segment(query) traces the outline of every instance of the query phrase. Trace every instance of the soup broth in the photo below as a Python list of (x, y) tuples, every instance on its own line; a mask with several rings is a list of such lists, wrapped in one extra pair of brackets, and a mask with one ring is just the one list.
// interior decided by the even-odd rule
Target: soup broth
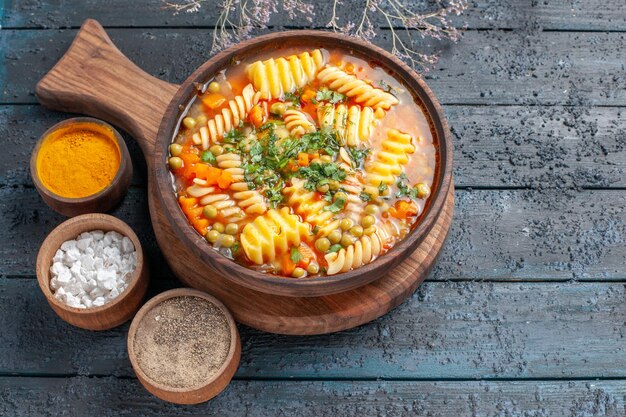
[(342, 50), (285, 48), (250, 57), (223, 70), (203, 86), (188, 107), (171, 146), (168, 161), (180, 207), (195, 230), (206, 238), (208, 244), (224, 255), (250, 268), (284, 277), (303, 278), (319, 275), (333, 275), (360, 267), (383, 255), (415, 227), (428, 204), (437, 164), (437, 154), (428, 120), (419, 103), (401, 83), (381, 68)]

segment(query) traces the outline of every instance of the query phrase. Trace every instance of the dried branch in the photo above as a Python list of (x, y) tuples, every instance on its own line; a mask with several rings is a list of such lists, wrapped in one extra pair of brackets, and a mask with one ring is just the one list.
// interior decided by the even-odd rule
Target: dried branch
[[(377, 34), (377, 28), (373, 22), (381, 17), (392, 34), (392, 53), (404, 60), (415, 69), (425, 71), (439, 59), (437, 54), (430, 55), (419, 52), (414, 40), (414, 35), (418, 34), (422, 38), (445, 39), (455, 42), (460, 38), (460, 31), (452, 25), (447, 16), (458, 16), (468, 8), (467, 0), (441, 0), (445, 5), (432, 12), (423, 14), (413, 10), (414, 3), (409, 0), (351, 0), (345, 4), (340, 0), (332, 0), (332, 15), (327, 25), (331, 30), (360, 38), (371, 42)], [(316, 8), (305, 0), (221, 0), (219, 7), (220, 12), (213, 32), (212, 52), (218, 51), (250, 37), (256, 32), (267, 28), (270, 22), (271, 16), (281, 10), (291, 20), (305, 20), (311, 24)], [(197, 12), (207, 0), (162, 0), (164, 9), (174, 10), (174, 15), (183, 12)], [(355, 11), (356, 23), (345, 17), (342, 23), (338, 12), (339, 7), (346, 7)]]

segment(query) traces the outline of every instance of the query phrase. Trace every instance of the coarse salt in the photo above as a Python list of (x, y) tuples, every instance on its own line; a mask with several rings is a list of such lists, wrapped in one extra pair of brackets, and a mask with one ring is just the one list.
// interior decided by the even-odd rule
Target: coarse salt
[(82, 233), (74, 240), (70, 240), (63, 243), (54, 255), (50, 270), (52, 277), (49, 285), (57, 299), (72, 307), (81, 308), (87, 308), (101, 306), (111, 301), (122, 293), (128, 287), (137, 263), (137, 256), (134, 245), (130, 239), (114, 231), (105, 232), (97, 230), (95, 231)]

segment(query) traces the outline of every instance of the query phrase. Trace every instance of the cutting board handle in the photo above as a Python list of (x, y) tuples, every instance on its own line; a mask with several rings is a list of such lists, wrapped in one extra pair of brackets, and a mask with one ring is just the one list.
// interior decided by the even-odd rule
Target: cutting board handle
[(87, 114), (107, 121), (130, 133), (140, 144), (146, 158), (150, 162), (159, 125), (167, 107), (179, 87), (153, 77), (138, 67), (120, 52), (97, 21), (89, 19), (85, 21), (69, 49), (56, 65), (40, 80), (36, 87), (36, 94), (41, 104), (52, 109)]

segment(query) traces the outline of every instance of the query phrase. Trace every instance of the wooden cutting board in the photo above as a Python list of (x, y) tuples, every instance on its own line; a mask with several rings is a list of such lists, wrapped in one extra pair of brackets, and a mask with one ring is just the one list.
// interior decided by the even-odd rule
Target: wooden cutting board
[(36, 92), (41, 104), (53, 109), (88, 114), (110, 122), (129, 132), (140, 144), (148, 165), (150, 214), (157, 241), (169, 265), (181, 281), (187, 285), (212, 294), (226, 304), (238, 322), (268, 332), (297, 335), (323, 334), (348, 329), (368, 322), (386, 313), (410, 296), (428, 274), (443, 244), (451, 223), (454, 203), (454, 189), (450, 189), (445, 206), (430, 233), (410, 257), (393, 271), (370, 284), (347, 292), (327, 296), (302, 298), (279, 296), (258, 292), (236, 284), (212, 272), (179, 241), (163, 212), (163, 207), (155, 191), (156, 182), (153, 177), (153, 151), (161, 119), (178, 87), (153, 77), (142, 70), (125, 57), (113, 44), (99, 23), (93, 20), (86, 20), (68, 51), (50, 72), (39, 82)]

